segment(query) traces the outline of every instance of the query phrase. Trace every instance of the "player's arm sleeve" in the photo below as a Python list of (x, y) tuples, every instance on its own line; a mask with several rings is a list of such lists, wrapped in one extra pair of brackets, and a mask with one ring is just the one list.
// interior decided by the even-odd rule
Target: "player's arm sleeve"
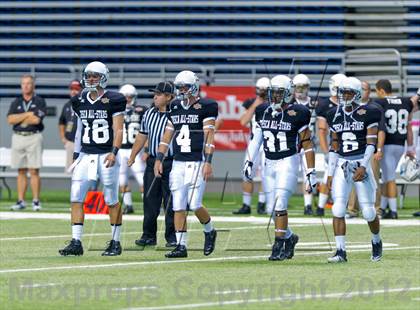
[(218, 116), (218, 106), (217, 102), (213, 101), (206, 107), (206, 117), (203, 118), (203, 124), (210, 120), (216, 120)]
[(75, 96), (71, 98), (71, 106), (76, 115), (80, 117), (80, 108), (79, 110), (80, 104), (78, 100), (78, 96)]
[(250, 141), (248, 146), (246, 150), (246, 160), (252, 162), (254, 162), (261, 145), (263, 142), (263, 133), (261, 127), (257, 125), (255, 129), (253, 138)]
[(122, 96), (118, 98), (118, 99), (112, 107), (112, 117), (114, 117), (118, 115), (124, 114), (127, 102), (125, 97), (123, 96)]

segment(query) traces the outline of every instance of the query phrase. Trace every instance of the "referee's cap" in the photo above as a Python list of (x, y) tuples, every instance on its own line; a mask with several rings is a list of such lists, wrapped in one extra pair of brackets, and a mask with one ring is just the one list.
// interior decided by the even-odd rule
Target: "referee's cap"
[(174, 86), (172, 82), (161, 81), (163, 82), (159, 82), (154, 89), (149, 89), (150, 92), (156, 92), (161, 93), (174, 94)]

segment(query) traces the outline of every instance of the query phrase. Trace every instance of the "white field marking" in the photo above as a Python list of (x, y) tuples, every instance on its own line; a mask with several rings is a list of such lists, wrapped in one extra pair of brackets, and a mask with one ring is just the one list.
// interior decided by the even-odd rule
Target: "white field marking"
[(34, 288), (45, 287), (56, 286), (60, 284), (58, 283), (33, 283), (35, 284), (20, 285), (20, 288)]
[(368, 291), (346, 292), (338, 292), (326, 294), (314, 294), (316, 295), (309, 294), (287, 297), (275, 297), (255, 299), (244, 299), (225, 301), (212, 302), (191, 304), (183, 304), (163, 306), (144, 307), (132, 308), (126, 308), (126, 310), (155, 310), (178, 309), (185, 309), (207, 307), (220, 307), (229, 305), (233, 305), (242, 304), (246, 306), (252, 303), (286, 302), (304, 300), (311, 300), (336, 299), (336, 298), (340, 299), (344, 297), (349, 298), (363, 296), (368, 296), (372, 295), (394, 293), (412, 291), (419, 291), (420, 287), (414, 287), (412, 288), (397, 288)]
[(412, 298), (413, 301), (420, 301), (420, 297), (416, 298)]
[[(296, 248), (300, 250), (311, 249), (317, 248), (315, 249), (329, 249), (330, 247), (328, 242), (309, 242), (301, 243), (299, 242), (296, 247)], [(371, 245), (370, 243), (360, 242), (348, 242), (347, 240), (346, 244), (346, 248), (349, 249), (371, 249)], [(383, 243), (383, 248), (387, 248), (398, 247), (399, 245), (400, 244), (390, 243)], [(272, 244), (266, 244), (267, 247), (272, 247)]]
[[(59, 213), (19, 212), (0, 212), (0, 220), (21, 219), (47, 219), (70, 220), (70, 213)], [(249, 216), (245, 217), (225, 216), (212, 216), (212, 220), (215, 222), (248, 223), (259, 224), (267, 224), (267, 217), (261, 217)], [(420, 226), (420, 220), (416, 219), (399, 219), (397, 220), (389, 220), (381, 221), (381, 226)], [(289, 220), (289, 224), (314, 224), (319, 225), (321, 220), (317, 217), (291, 217)], [(103, 214), (86, 214), (85, 218), (89, 220), (109, 220), (109, 215)], [(124, 221), (139, 221), (143, 220), (143, 215), (123, 215)], [(347, 224), (366, 225), (366, 221), (361, 218), (347, 220)], [(187, 218), (189, 222), (199, 223), (199, 222), (195, 215), (191, 215)], [(332, 218), (323, 218), (324, 224), (332, 225)], [(159, 216), (159, 220), (164, 220), (164, 216)]]
[(156, 286), (143, 286), (141, 287), (128, 287), (114, 288), (111, 290), (116, 291), (126, 291), (137, 290), (141, 290), (158, 289), (158, 287)]
[(226, 295), (234, 293), (245, 293), (249, 291), (249, 289), (244, 289), (242, 290), (236, 290), (220, 291), (216, 291), (215, 290), (214, 295)]
[[(267, 260), (268, 254), (264, 255), (250, 256), (233, 256), (209, 258), (196, 259), (176, 260), (151, 261), (133, 262), (124, 262), (107, 264), (89, 265), (78, 265), (64, 266), (44, 267), (35, 268), (13, 269), (6, 269), (0, 270), (0, 274), (11, 273), (20, 273), (45, 271), (85, 269), (93, 269), (111, 267), (120, 267), (124, 268), (133, 266), (175, 264), (184, 263), (207, 262), (230, 261), (252, 260), (259, 259)], [(295, 256), (304, 256), (327, 255), (329, 254), (325, 251), (321, 251), (317, 252), (299, 252), (295, 253)], [(420, 246), (413, 246), (411, 247), (406, 247), (388, 248), (387, 251), (404, 250), (419, 250)], [(346, 251), (351, 253), (355, 252), (366, 252), (371, 251), (366, 249), (354, 249), (356, 250)]]

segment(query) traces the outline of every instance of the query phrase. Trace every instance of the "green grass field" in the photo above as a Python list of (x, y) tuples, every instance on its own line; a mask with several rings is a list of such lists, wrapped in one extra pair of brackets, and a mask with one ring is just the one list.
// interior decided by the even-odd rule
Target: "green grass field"
[[(337, 265), (327, 264), (326, 259), (331, 253), (320, 220), (315, 217), (302, 217), (302, 198), (297, 196), (290, 201), (291, 227), (300, 237), (295, 257), (291, 260), (280, 262), (269, 262), (270, 246), (267, 234), (267, 216), (241, 217), (226, 217), (240, 205), (240, 196), (227, 195), (224, 203), (220, 203), (219, 195), (206, 195), (204, 203), (215, 217), (215, 224), (219, 232), (216, 251), (209, 257), (202, 256), (203, 235), (201, 225), (193, 221), (189, 227), (189, 258), (169, 261), (163, 257), (165, 253), (162, 222), (159, 222), (159, 246), (143, 249), (133, 244), (141, 229), (141, 222), (134, 216), (125, 217), (122, 241), (124, 252), (120, 257), (100, 257), (106, 242), (110, 237), (110, 229), (107, 220), (86, 220), (83, 242), (85, 253), (83, 257), (60, 257), (57, 252), (70, 237), (70, 222), (62, 217), (69, 213), (68, 192), (44, 192), (43, 197), (43, 211), (38, 214), (41, 218), (32, 218), (31, 210), (25, 210), (26, 219), (7, 219), (8, 207), (15, 201), (0, 201), (0, 304), (2, 309), (212, 309), (387, 309), (418, 309), (420, 305), (420, 222), (410, 215), (418, 208), (418, 199), (408, 199), (405, 208), (399, 212), (400, 220), (384, 220), (381, 232), (384, 244), (384, 259), (376, 264), (370, 261), (370, 235), (367, 225), (357, 220), (348, 220), (347, 239), (348, 263)], [(327, 210), (326, 223), (329, 239), (333, 242), (332, 227), (329, 223), (330, 210)]]

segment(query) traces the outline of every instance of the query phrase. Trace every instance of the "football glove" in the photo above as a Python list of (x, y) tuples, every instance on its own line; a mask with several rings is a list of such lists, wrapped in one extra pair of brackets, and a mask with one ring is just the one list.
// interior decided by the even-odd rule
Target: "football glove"
[(252, 172), (253, 162), (247, 160), (244, 165), (243, 172), (244, 176), (247, 180), (252, 181)]
[(309, 171), (306, 175), (307, 178), (306, 183), (306, 188), (308, 193), (315, 193), (316, 191), (317, 186), (318, 182), (316, 173), (315, 169), (311, 169), (313, 170), (309, 170)]

